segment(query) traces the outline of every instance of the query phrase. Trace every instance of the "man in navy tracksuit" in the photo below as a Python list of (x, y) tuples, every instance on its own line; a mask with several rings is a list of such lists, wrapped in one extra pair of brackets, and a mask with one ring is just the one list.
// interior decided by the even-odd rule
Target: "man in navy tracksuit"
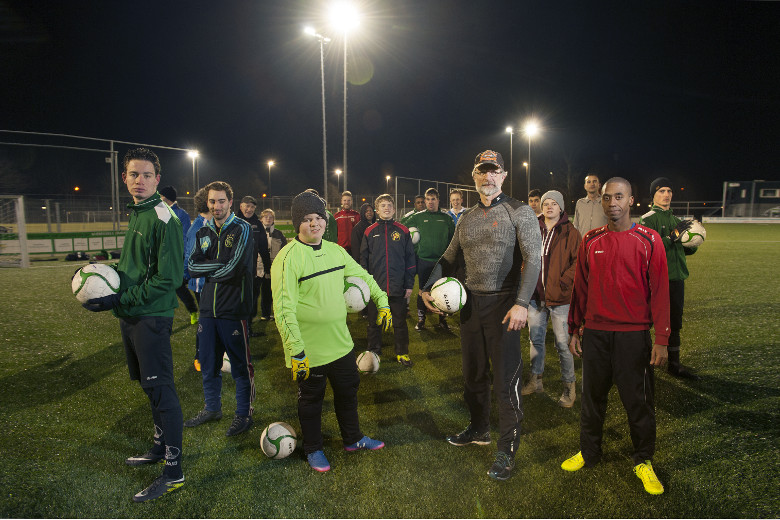
[[(409, 341), (406, 314), (407, 304), (412, 292), (416, 267), (416, 260), (413, 246), (408, 228), (392, 219), (395, 211), (393, 198), (387, 193), (377, 197), (375, 207), (380, 220), (366, 228), (361, 246), (361, 265), (373, 276), (379, 287), (387, 293), (393, 322), (396, 360), (406, 367), (413, 366), (408, 354)], [(377, 354), (381, 353), (382, 342), (381, 329), (376, 323), (378, 311), (374, 303), (370, 302), (367, 306), (368, 314), (368, 348)]]
[(248, 320), (251, 315), (253, 304), (253, 280), (255, 275), (253, 234), (251, 226), (231, 212), (233, 193), (229, 184), (218, 181), (206, 185), (208, 206), (212, 216), (197, 233), (195, 245), (190, 255), (188, 269), (192, 277), (207, 277), (200, 299), (200, 316), (198, 328), (199, 356), (202, 371), (205, 406), (195, 417), (185, 422), (183, 426), (192, 427), (221, 418), (221, 372), (223, 354), (227, 353), (231, 366), (231, 373), (235, 381), (237, 406), (234, 419), (227, 432), (227, 437), (239, 434), (252, 427), (252, 402), (255, 396), (254, 375), (249, 348)]

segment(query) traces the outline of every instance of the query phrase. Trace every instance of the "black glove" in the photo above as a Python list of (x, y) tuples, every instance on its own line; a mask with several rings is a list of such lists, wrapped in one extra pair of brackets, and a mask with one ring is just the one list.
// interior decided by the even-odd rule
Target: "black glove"
[(110, 310), (119, 305), (121, 296), (118, 292), (107, 296), (91, 299), (81, 305), (88, 310), (94, 312), (100, 312)]
[(669, 238), (674, 242), (679, 240), (684, 232), (688, 230), (693, 224), (693, 219), (689, 220), (684, 220), (679, 223), (674, 230), (670, 232)]

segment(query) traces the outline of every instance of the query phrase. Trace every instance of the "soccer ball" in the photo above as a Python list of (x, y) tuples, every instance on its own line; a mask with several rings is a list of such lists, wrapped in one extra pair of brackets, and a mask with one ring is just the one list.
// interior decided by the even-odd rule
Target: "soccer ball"
[(681, 243), (685, 247), (691, 248), (700, 246), (704, 241), (706, 237), (706, 231), (702, 224), (695, 220), (694, 220), (691, 226), (688, 230), (684, 231), (680, 239)]
[(284, 422), (274, 422), (265, 428), (261, 435), (261, 449), (265, 455), (272, 459), (282, 459), (292, 454), (296, 447), (297, 441), (296, 431), (288, 424)]
[(411, 237), (412, 242), (413, 244), (417, 244), (419, 242), (420, 238), (420, 233), (418, 228), (416, 227), (410, 227), (409, 230)]
[(81, 303), (85, 303), (91, 299), (110, 295), (119, 292), (120, 286), (120, 279), (118, 273), (111, 267), (105, 264), (94, 263), (86, 265), (77, 271), (73, 276), (71, 285), (73, 293)]
[(344, 296), (347, 312), (352, 313), (356, 313), (362, 311), (366, 306), (370, 300), (370, 291), (367, 283), (362, 278), (350, 276), (345, 278), (344, 287)]
[(370, 351), (366, 351), (359, 354), (357, 358), (357, 365), (359, 373), (364, 374), (374, 374), (378, 371), (380, 364), (380, 357), (375, 353)]
[(452, 277), (444, 277), (435, 282), (431, 289), (432, 305), (443, 312), (450, 314), (454, 313), (462, 309), (466, 302), (467, 295), (464, 287), (458, 280)]
[(228, 356), (226, 352), (223, 356), (223, 363), (221, 369), (222, 372), (227, 373), (231, 373), (231, 364)]

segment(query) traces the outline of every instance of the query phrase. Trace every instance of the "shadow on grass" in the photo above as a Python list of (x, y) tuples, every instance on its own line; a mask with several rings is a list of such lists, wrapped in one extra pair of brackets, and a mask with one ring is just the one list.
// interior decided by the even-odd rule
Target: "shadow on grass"
[(6, 413), (13, 413), (28, 408), (62, 400), (67, 397), (90, 386), (113, 373), (121, 366), (125, 365), (124, 347), (120, 342), (108, 346), (84, 358), (73, 360), (73, 354), (71, 353), (0, 379), (0, 395), (2, 395), (2, 407)]

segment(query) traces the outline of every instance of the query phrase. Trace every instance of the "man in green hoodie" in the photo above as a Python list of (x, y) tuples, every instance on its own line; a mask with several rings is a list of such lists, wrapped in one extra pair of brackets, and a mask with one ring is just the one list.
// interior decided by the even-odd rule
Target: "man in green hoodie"
[(133, 501), (140, 502), (155, 499), (182, 486), (184, 482), (181, 464), (183, 425), (182, 411), (174, 383), (172, 354), (170, 341), (174, 312), (177, 305), (176, 288), (180, 286), (183, 278), (183, 242), (182, 225), (169, 206), (162, 201), (157, 191), (161, 167), (157, 155), (148, 149), (138, 148), (127, 152), (124, 158), (123, 180), (135, 203), (128, 205), (130, 219), (117, 271), (120, 277), (120, 291), (115, 294), (86, 301), (84, 307), (93, 312), (111, 310), (119, 320), (130, 378), (138, 381), (150, 400), (154, 425), (154, 443), (149, 452), (125, 459), (127, 465), (138, 466), (163, 462), (163, 473), (151, 485), (134, 496)]
[(696, 380), (700, 378), (680, 363), (680, 352), (682, 320), (684, 303), (684, 280), (688, 278), (689, 273), (685, 256), (695, 254), (697, 247), (684, 247), (680, 241), (682, 234), (692, 225), (692, 220), (683, 221), (673, 215), (670, 206), (673, 194), (673, 182), (667, 178), (661, 177), (654, 180), (650, 186), (650, 191), (653, 198), (653, 205), (650, 211), (642, 216), (639, 223), (658, 232), (662, 239), (666, 252), (669, 277), (670, 311), (670, 326), (671, 330), (668, 348), (668, 372), (676, 377)]

